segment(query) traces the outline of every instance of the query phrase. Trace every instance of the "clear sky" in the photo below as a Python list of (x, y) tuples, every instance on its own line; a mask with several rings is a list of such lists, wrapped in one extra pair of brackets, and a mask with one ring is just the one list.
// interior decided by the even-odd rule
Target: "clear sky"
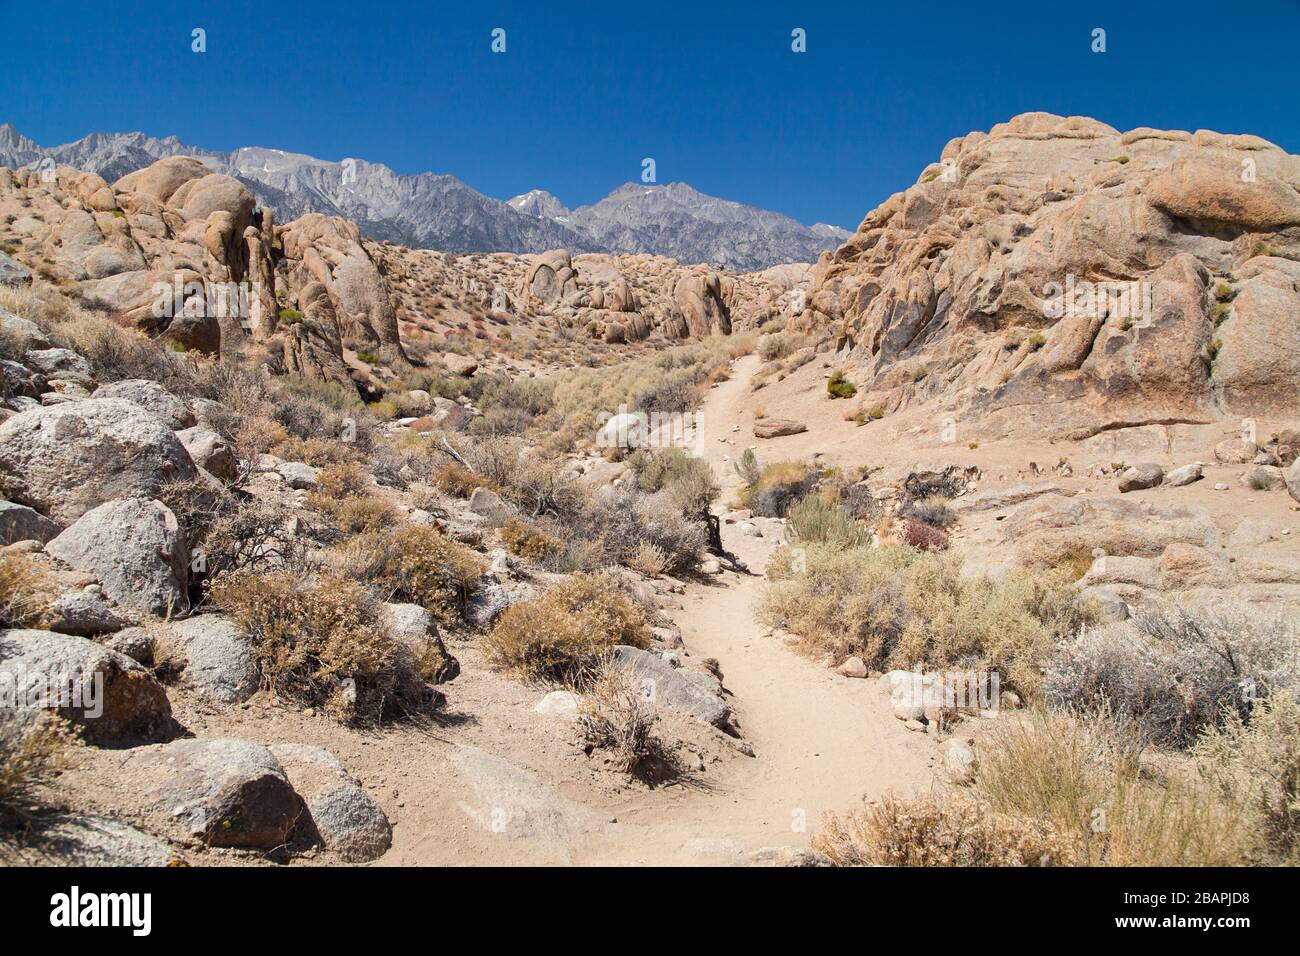
[[(263, 0), (252, 2), (0, 0), (0, 117), (43, 145), (58, 145), (94, 131), (140, 130), (215, 149), (261, 144), (335, 160), (354, 155), (406, 172), (449, 172), (498, 199), (540, 187), (577, 207), (640, 175), (643, 157), (655, 158), (658, 182), (685, 181), (704, 192), (784, 212), (806, 223), (825, 221), (851, 228), (887, 195), (910, 184), (948, 139), (1030, 110), (1094, 116), (1122, 130), (1139, 126), (1255, 133), (1300, 153), (1300, 0), (1057, 3), (981, 2), (650, 2), (412, 3)], [(191, 52), (191, 30), (206, 29), (207, 53)], [(1093, 28), (1106, 29), (1106, 53), (1091, 52)], [(491, 52), (491, 31), (506, 30), (506, 53)], [(793, 29), (806, 30), (806, 54), (791, 51)]]

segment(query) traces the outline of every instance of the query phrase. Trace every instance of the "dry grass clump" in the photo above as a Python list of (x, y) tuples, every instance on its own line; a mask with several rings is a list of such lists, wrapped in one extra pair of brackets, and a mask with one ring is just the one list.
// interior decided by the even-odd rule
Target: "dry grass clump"
[(970, 788), (911, 801), (890, 797), (875, 806), (843, 818), (829, 817), (813, 844), (839, 865), (1153, 866), (1240, 865), (1249, 861), (1252, 844), (1250, 824), (1232, 804), (1181, 767), (1146, 752), (1127, 726), (1103, 714), (1088, 718), (1038, 712), (1006, 722), (981, 742)]
[(53, 597), (46, 574), (29, 556), (20, 554), (0, 554), (0, 627), (42, 627), (46, 621), (49, 604)]
[(712, 469), (705, 460), (694, 456), (682, 449), (670, 447), (657, 450), (639, 449), (628, 458), (628, 463), (636, 475), (639, 488), (648, 493), (664, 492), (681, 510), (684, 515), (700, 517), (708, 513), (709, 507), (719, 493)]
[(763, 466), (756, 480), (739, 491), (737, 497), (737, 505), (742, 508), (749, 508), (757, 514), (770, 517), (786, 517), (790, 508), (804, 497), (816, 486), (818, 478), (816, 471), (809, 465), (799, 462), (782, 461)]
[(591, 747), (608, 751), (613, 764), (621, 771), (631, 773), (658, 754), (663, 748), (652, 732), (657, 716), (655, 708), (636, 675), (607, 656), (602, 660), (595, 676), (586, 686), (578, 707), (578, 724), (582, 741)]
[(870, 544), (871, 536), (870, 529), (851, 515), (849, 511), (837, 503), (829, 503), (820, 495), (810, 495), (789, 509), (786, 531), (789, 540), (803, 544), (820, 544), (839, 549), (859, 548)]
[(1189, 608), (1173, 606), (1145, 609), (1131, 620), (1101, 628), (1090, 628), (1056, 649), (1046, 673), (1045, 690), (1048, 703), (1056, 708), (1104, 707), (1124, 716), (1152, 743), (1182, 748), (1193, 744), (1201, 732), (1232, 715), (1247, 718), (1256, 699), (1274, 695), (1295, 695), (1300, 688), (1300, 663), (1297, 659), (1300, 632), (1294, 620), (1244, 607), (1228, 606)]
[(998, 672), (1002, 683), (1031, 696), (1039, 691), (1042, 679), (1041, 667), (1056, 641), (1095, 619), (1091, 606), (1076, 606), (1074, 595), (1062, 578), (1012, 571), (1001, 584), (988, 578), (961, 575), (958, 560), (901, 545), (844, 549), (811, 544), (796, 555), (789, 549), (779, 550), (768, 565), (768, 582), (761, 595), (759, 613), (762, 621), (797, 633), (807, 649), (840, 657), (859, 655), (871, 668), (968, 667)]
[(541, 562), (563, 552), (565, 546), (563, 541), (530, 524), (515, 518), (510, 518), (501, 529), (501, 534), (507, 550), (510, 554), (536, 562)]
[(19, 710), (0, 713), (0, 825), (19, 823), (39, 801), (41, 788), (49, 784), (64, 769), (72, 764), (79, 741), (75, 732), (67, 722), (52, 714), (34, 710)]
[(1192, 751), (1203, 778), (1247, 820), (1252, 837), (1252, 856), (1260, 862), (1300, 864), (1300, 705), (1290, 693), (1281, 693), (1257, 703), (1247, 719), (1235, 711), (1229, 711), (1222, 727), (1208, 727)]
[(328, 465), (319, 472), (317, 488), (308, 495), (306, 502), (309, 507), (329, 517), (342, 532), (353, 534), (390, 527), (399, 521), (400, 517), (393, 505), (373, 493), (370, 473), (355, 461)]
[(425, 607), (443, 624), (452, 624), (463, 615), (471, 592), (486, 571), (489, 563), (480, 555), (464, 545), (450, 539), (431, 526), (407, 524), (393, 529), (371, 530), (359, 535), (339, 549), (337, 556), (348, 574), (373, 585), (385, 594), (385, 600), (415, 603)]
[(1147, 866), (1233, 865), (1245, 862), (1250, 840), (1248, 821), (1180, 764), (1147, 752), (1128, 722), (1102, 713), (1087, 717), (1035, 712), (1022, 719), (1003, 721), (980, 748), (973, 783), (974, 793), (996, 812), (1049, 822), (1073, 837), (1080, 865)]
[(653, 578), (665, 573), (671, 568), (672, 562), (667, 553), (660, 546), (648, 541), (641, 541), (627, 563), (629, 567), (649, 577)]
[(417, 711), (427, 706), (430, 698), (409, 657), (379, 626), (375, 601), (360, 583), (337, 574), (323, 573), (308, 576), (284, 569), (258, 573), (242, 571), (223, 574), (211, 583), (210, 596), (253, 641), (263, 684), (271, 691), (304, 706), (321, 706), (343, 722), (372, 723), (385, 717)]
[(430, 483), (439, 490), (456, 498), (467, 499), (477, 487), (488, 487), (492, 490), (490, 481), (455, 461), (436, 467), (430, 475)]
[(812, 842), (813, 848), (825, 854), (836, 866), (1070, 866), (1076, 863), (1070, 843), (1045, 822), (1025, 821), (993, 813), (986, 807), (972, 801), (928, 797), (906, 800), (889, 795), (866, 809), (840, 816), (828, 815)]
[(643, 610), (620, 591), (615, 580), (604, 574), (578, 574), (551, 587), (537, 598), (515, 604), (503, 612), (493, 630), (485, 638), (483, 648), (489, 662), (526, 680), (553, 680), (575, 687), (586, 683), (598, 672), (601, 659), (618, 644), (644, 648), (649, 645), (650, 635)]

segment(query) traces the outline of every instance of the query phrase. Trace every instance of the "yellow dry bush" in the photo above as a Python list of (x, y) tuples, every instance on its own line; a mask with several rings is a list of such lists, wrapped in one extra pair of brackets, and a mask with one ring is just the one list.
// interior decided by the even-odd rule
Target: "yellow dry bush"
[(501, 535), (510, 554), (536, 562), (540, 562), (555, 555), (562, 553), (565, 547), (564, 542), (525, 522), (511, 517), (501, 529)]
[(64, 769), (72, 764), (79, 743), (75, 731), (63, 720), (51, 714), (35, 711), (19, 711), (0, 715), (0, 825), (21, 819), (39, 799), (41, 788), (47, 785)]
[(426, 705), (428, 698), (410, 659), (379, 625), (375, 602), (360, 583), (329, 572), (307, 577), (288, 570), (279, 569), (258, 573), (242, 571), (220, 575), (210, 587), (211, 598), (253, 641), (263, 685), (274, 693), (302, 705), (321, 706), (344, 722), (372, 723), (390, 715), (410, 712)]
[(396, 528), (367, 531), (341, 547), (338, 555), (351, 574), (376, 586), (391, 600), (418, 604), (429, 610), (441, 623), (452, 624), (464, 611), (471, 591), (487, 570), (488, 562), (472, 549), (450, 539), (431, 526), (408, 524)]
[(851, 812), (843, 816), (828, 815), (811, 843), (837, 866), (1068, 866), (1077, 863), (1070, 842), (1048, 824), (1036, 821), (1024, 821), (994, 813), (986, 807), (968, 799), (927, 797), (905, 800), (890, 795), (864, 810)]
[(46, 622), (48, 606), (53, 597), (45, 572), (28, 556), (20, 554), (0, 555), (0, 627), (40, 627)]
[(495, 666), (529, 680), (555, 680), (575, 687), (588, 681), (595, 674), (604, 655), (620, 644), (643, 648), (649, 645), (650, 635), (643, 610), (620, 591), (614, 579), (602, 574), (579, 574), (555, 585), (537, 598), (516, 604), (505, 610), (484, 642), (485, 656)]

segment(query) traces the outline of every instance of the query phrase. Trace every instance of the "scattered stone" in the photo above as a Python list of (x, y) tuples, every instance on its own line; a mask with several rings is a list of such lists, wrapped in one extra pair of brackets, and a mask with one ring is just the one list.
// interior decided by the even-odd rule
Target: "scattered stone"
[(259, 687), (259, 675), (255, 650), (251, 641), (232, 621), (222, 615), (204, 614), (173, 624), (168, 631), (168, 651), (178, 657), (184, 669), (184, 680), (199, 694), (219, 703), (239, 703), (252, 697)]
[(1255, 442), (1240, 438), (1232, 438), (1219, 442), (1214, 448), (1214, 456), (1217, 461), (1226, 464), (1246, 464), (1252, 462), (1259, 450)]
[(319, 747), (296, 744), (272, 745), (270, 751), (283, 769), (294, 789), (305, 803), (309, 815), (299, 825), (312, 828), (323, 845), (350, 862), (366, 862), (379, 858), (391, 845), (391, 825), (377, 803), (349, 774), (333, 754)]
[(113, 783), (149, 821), (153, 830), (181, 842), (197, 842), (211, 846), (270, 850), (287, 844), (304, 812), (304, 805), (274, 754), (265, 746), (233, 738), (180, 739), (169, 743), (137, 748), (126, 752)]
[(134, 403), (119, 399), (94, 399), (24, 412), (0, 424), (0, 487), (10, 500), (36, 509), (55, 521), (67, 524), (109, 500), (136, 497), (154, 498), (163, 484), (171, 479), (183, 480), (197, 477), (197, 469), (182, 444), (165, 424)]
[(756, 438), (767, 439), (807, 432), (807, 427), (805, 423), (788, 419), (770, 418), (765, 418), (754, 422), (753, 429)]
[(868, 675), (868, 669), (864, 662), (858, 656), (851, 656), (840, 665), (837, 669), (840, 674), (846, 677), (853, 678), (866, 678)]
[(175, 432), (195, 426), (196, 419), (184, 401), (173, 395), (157, 382), (144, 379), (126, 379), (104, 385), (95, 390), (92, 397), (99, 399), (114, 398), (129, 401), (152, 413)]
[(59, 525), (29, 507), (6, 501), (0, 501), (0, 545), (8, 545), (18, 541), (34, 540), (46, 543), (59, 534), (62, 529)]
[(625, 645), (619, 645), (614, 650), (614, 658), (620, 664), (628, 667), (647, 684), (652, 701), (659, 706), (695, 717), (707, 723), (720, 727), (726, 723), (730, 710), (721, 695), (721, 683), (711, 675), (696, 671), (674, 668), (660, 659), (658, 655)]
[(166, 867), (178, 860), (179, 856), (166, 842), (117, 820), (95, 815), (63, 814), (43, 823), (32, 836), (32, 845), (41, 856), (60, 866), (91, 867)]
[(1152, 463), (1144, 463), (1127, 468), (1120, 476), (1118, 488), (1121, 493), (1147, 489), (1154, 487), (1162, 482), (1164, 475), (1163, 469), (1160, 465)]
[(178, 430), (176, 435), (196, 465), (224, 482), (233, 482), (238, 478), (239, 462), (231, 446), (216, 432), (201, 425), (197, 425), (192, 427)]
[(1243, 486), (1252, 490), (1267, 491), (1284, 489), (1286, 485), (1285, 477), (1280, 467), (1264, 465), (1259, 465), (1248, 470), (1241, 476), (1240, 481)]
[(578, 715), (579, 699), (577, 695), (567, 691), (553, 691), (546, 694), (534, 708), (534, 712), (540, 715), (568, 720), (576, 720)]
[(1201, 463), (1190, 463), (1170, 471), (1164, 478), (1164, 484), (1173, 487), (1179, 487), (1187, 485), (1199, 480), (1203, 477)]
[(283, 462), (276, 468), (277, 472), (291, 488), (299, 490), (308, 490), (315, 489), (318, 484), (318, 470), (312, 466), (302, 462)]
[(107, 601), (99, 584), (92, 584), (80, 589), (70, 589), (59, 592), (49, 605), (48, 612), (50, 618), (49, 629), (57, 632), (82, 636), (90, 636), (118, 631), (131, 623), (129, 619)]

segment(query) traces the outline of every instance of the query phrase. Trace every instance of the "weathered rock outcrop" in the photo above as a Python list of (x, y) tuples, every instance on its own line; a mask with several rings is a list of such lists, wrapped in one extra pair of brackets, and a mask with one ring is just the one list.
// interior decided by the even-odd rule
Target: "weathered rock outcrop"
[(159, 501), (142, 498), (110, 501), (85, 513), (46, 545), (46, 552), (76, 569), (94, 574), (102, 586), (105, 594), (121, 606), (155, 614), (179, 614), (188, 610), (187, 588), (189, 556), (188, 547), (174, 514)]
[(837, 329), (842, 358), (857, 360), (866, 393), (890, 410), (931, 400), (992, 435), (1016, 431), (1079, 437), (1126, 424), (1206, 421), (1229, 415), (1288, 417), (1300, 407), (1300, 159), (1256, 137), (1137, 129), (1124, 134), (1092, 119), (1029, 112), (991, 130), (953, 139), (915, 184), (869, 212), (853, 238), (819, 262), (800, 326)]
[(12, 501), (30, 506), (58, 522), (69, 523), (106, 501), (135, 497), (153, 498), (166, 480), (195, 478), (198, 472), (183, 445), (162, 421), (136, 404), (119, 398), (89, 400), (26, 411), (0, 424), (0, 491)]

